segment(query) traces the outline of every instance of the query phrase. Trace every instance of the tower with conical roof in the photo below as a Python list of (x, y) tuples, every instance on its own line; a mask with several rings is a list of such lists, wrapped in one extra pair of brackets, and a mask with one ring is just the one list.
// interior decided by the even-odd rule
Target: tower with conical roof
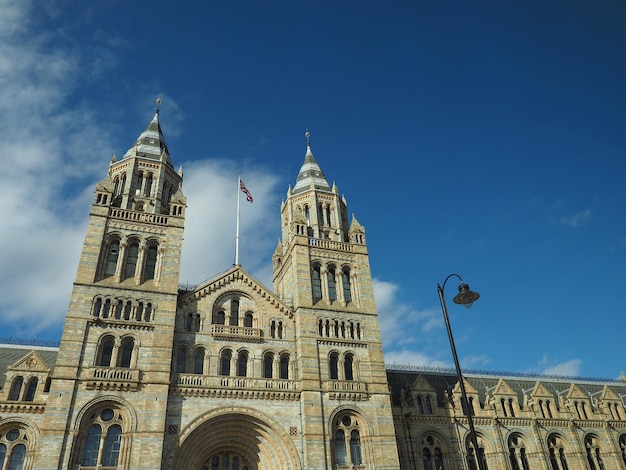
[(43, 453), (39, 453), (33, 468), (44, 469), (106, 468), (115, 462), (115, 468), (140, 469), (159, 469), (164, 433), (178, 287), (178, 281), (186, 202), (182, 189), (182, 170), (175, 171), (161, 128), (158, 109), (148, 126), (122, 158), (112, 157), (106, 177), (96, 186), (84, 242), (67, 314), (56, 366), (51, 381), (42, 442)]
[[(399, 465), (372, 280), (364, 229), (354, 217), (349, 221), (346, 201), (335, 184), (329, 184), (311, 149), (310, 136), (307, 130), (306, 153), (294, 187), (289, 189), (281, 207), (281, 237), (273, 257), (273, 280), (275, 293), (294, 310), (296, 343), (303, 415), (302, 436), (309, 461), (304, 463), (307, 468), (358, 468), (397, 469)], [(324, 455), (324, 461), (309, 460), (316, 455)]]

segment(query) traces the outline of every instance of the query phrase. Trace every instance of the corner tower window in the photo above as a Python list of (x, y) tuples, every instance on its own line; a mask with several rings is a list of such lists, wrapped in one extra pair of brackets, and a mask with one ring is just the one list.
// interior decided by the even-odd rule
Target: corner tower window
[(335, 267), (329, 267), (327, 273), (328, 293), (328, 297), (331, 302), (337, 300), (336, 282), (335, 271)]
[(143, 278), (146, 280), (154, 279), (157, 261), (157, 254), (158, 250), (156, 245), (150, 245), (147, 250), (144, 270), (144, 274)]
[(121, 244), (116, 240), (111, 242), (108, 249), (106, 261), (105, 268), (104, 272), (105, 276), (111, 276), (115, 274), (119, 252), (119, 245)]
[(315, 303), (322, 299), (321, 280), (320, 266), (316, 265), (312, 267), (312, 289), (313, 303)]
[(133, 241), (129, 244), (126, 259), (126, 264), (124, 272), (124, 278), (131, 278), (135, 276), (139, 250), (139, 244), (137, 241)]
[(351, 288), (351, 279), (350, 272), (348, 269), (344, 269), (342, 273), (342, 279), (344, 299), (346, 303), (350, 302), (352, 301)]

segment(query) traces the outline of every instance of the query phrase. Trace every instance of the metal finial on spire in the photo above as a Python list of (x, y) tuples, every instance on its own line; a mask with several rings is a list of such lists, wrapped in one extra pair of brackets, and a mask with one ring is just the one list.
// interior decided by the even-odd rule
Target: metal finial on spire
[(307, 127), (306, 133), (305, 131), (305, 135), (307, 142), (307, 146), (310, 146), (310, 133)]
[(162, 100), (161, 98), (157, 98), (156, 101), (157, 106), (156, 113), (158, 114), (160, 111), (160, 105), (162, 104)]

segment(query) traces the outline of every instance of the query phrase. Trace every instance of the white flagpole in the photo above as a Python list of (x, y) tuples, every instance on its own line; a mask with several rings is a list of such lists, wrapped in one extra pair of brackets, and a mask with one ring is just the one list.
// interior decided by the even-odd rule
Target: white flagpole
[(240, 209), (240, 203), (241, 181), (240, 176), (238, 176), (237, 191), (237, 205), (236, 228), (236, 236), (235, 259), (235, 265), (239, 265), (239, 231)]

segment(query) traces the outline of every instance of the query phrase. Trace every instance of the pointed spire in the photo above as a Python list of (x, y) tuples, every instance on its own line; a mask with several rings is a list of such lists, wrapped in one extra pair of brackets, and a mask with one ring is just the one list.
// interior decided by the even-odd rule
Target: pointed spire
[(162, 160), (171, 165), (168, 148), (161, 128), (159, 122), (159, 118), (161, 99), (157, 99), (157, 108), (152, 120), (142, 134), (138, 138), (135, 143), (125, 154), (122, 158), (124, 159), (135, 155), (141, 157), (154, 160)]
[(293, 191), (294, 194), (311, 188), (329, 191), (331, 189), (325, 177), (312, 152), (310, 142), (310, 132), (307, 130), (305, 134), (307, 144), (307, 148), (303, 165), (302, 165), (295, 184)]

